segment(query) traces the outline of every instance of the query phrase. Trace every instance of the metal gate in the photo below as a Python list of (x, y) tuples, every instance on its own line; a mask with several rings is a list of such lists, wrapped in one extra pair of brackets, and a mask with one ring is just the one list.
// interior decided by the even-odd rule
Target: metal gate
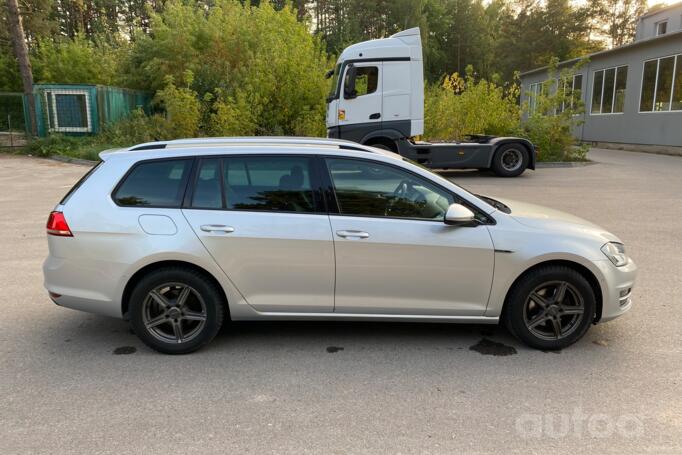
[(0, 149), (5, 149), (25, 146), (27, 142), (28, 131), (27, 127), (29, 122), (26, 121), (26, 105), (23, 93), (5, 92), (0, 92)]

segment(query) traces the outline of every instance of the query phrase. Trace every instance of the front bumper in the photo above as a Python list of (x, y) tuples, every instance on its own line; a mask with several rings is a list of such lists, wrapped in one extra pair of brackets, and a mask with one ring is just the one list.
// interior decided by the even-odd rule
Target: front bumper
[(621, 267), (614, 266), (607, 258), (606, 259), (593, 262), (599, 269), (602, 275), (600, 282), (602, 293), (602, 305), (601, 318), (598, 319), (599, 322), (606, 322), (616, 318), (627, 312), (632, 306), (631, 294), (635, 284), (637, 272), (637, 266), (630, 258), (629, 263)]

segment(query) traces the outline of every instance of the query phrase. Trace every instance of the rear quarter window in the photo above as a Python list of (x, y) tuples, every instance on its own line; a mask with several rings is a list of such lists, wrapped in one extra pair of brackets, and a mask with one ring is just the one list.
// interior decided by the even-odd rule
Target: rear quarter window
[(181, 159), (173, 160), (163, 159), (165, 160), (149, 161), (136, 164), (120, 183), (114, 193), (113, 198), (118, 205), (132, 207), (180, 207), (183, 199), (192, 160), (188, 159)]

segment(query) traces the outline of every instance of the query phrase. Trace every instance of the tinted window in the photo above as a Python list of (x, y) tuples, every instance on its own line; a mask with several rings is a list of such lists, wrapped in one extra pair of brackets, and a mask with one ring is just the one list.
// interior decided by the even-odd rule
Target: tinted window
[(115, 201), (120, 205), (130, 206), (180, 207), (185, 189), (185, 185), (191, 164), (191, 160), (161, 160), (139, 164), (134, 167), (119, 187), (114, 196)]
[(223, 208), (220, 178), (220, 159), (206, 159), (201, 161), (197, 174), (192, 199), (192, 206), (196, 208)]
[(263, 157), (237, 157), (224, 159), (224, 185), (226, 205), (228, 209), (245, 210), (280, 211), (310, 213), (315, 211), (314, 194), (311, 183), (311, 159), (304, 157)]
[(347, 215), (393, 217), (435, 220), (442, 220), (449, 205), (454, 202), (453, 196), (445, 191), (410, 173), (389, 166), (366, 161), (341, 159), (328, 159), (327, 164), (330, 172), (341, 214)]

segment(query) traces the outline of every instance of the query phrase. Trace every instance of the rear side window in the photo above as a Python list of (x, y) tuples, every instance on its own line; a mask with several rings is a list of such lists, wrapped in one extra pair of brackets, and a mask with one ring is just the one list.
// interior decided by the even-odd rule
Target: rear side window
[(278, 211), (310, 213), (315, 212), (315, 197), (311, 180), (311, 159), (306, 157), (282, 156), (263, 156), (259, 157), (232, 157), (223, 159), (224, 193), (226, 209), (239, 210)]
[(191, 160), (184, 159), (176, 160), (163, 160), (144, 162), (135, 166), (120, 184), (114, 195), (114, 199), (117, 204), (123, 206), (168, 207), (180, 207), (182, 202), (188, 176), (191, 166)]

